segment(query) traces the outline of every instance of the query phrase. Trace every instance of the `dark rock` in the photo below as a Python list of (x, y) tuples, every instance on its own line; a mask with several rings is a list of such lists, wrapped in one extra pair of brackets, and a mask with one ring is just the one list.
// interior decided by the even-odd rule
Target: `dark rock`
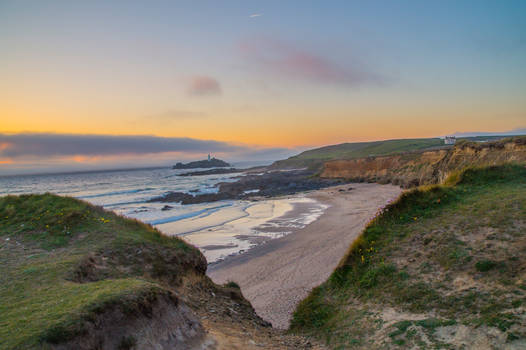
[(221, 168), (218, 169), (213, 169), (202, 171), (197, 171), (185, 173), (177, 175), (178, 176), (197, 176), (212, 175), (221, 174), (238, 173), (244, 171), (240, 169), (230, 168), (227, 169)]
[[(331, 186), (342, 184), (344, 180), (338, 179), (324, 179), (313, 176), (312, 172), (305, 170), (293, 170), (291, 171), (277, 171), (267, 172), (262, 175), (252, 175), (240, 176), (236, 182), (223, 182), (215, 185), (219, 188), (218, 193), (214, 193), (195, 195), (179, 192), (170, 192), (160, 197), (156, 197), (149, 200), (149, 202), (179, 202), (182, 204), (192, 204), (217, 201), (222, 200), (243, 199), (247, 199), (254, 196), (269, 197), (292, 194), (303, 191), (314, 190)], [(245, 193), (245, 191), (255, 189), (256, 187), (260, 192), (252, 193)]]
[(173, 166), (173, 169), (187, 169), (204, 168), (225, 167), (230, 167), (232, 166), (228, 163), (222, 160), (214, 158), (213, 158), (209, 160), (204, 160), (191, 162), (185, 164), (180, 162)]
[(171, 192), (159, 197), (155, 197), (149, 200), (148, 202), (181, 202), (189, 197), (193, 197), (192, 195), (181, 192)]
[(166, 205), (160, 210), (165, 211), (169, 210), (174, 208), (173, 207), (168, 205)]

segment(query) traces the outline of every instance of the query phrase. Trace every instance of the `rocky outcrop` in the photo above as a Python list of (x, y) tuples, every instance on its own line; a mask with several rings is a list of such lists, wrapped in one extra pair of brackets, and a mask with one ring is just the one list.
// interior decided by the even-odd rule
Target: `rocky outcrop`
[(259, 175), (251, 174), (239, 177), (238, 181), (234, 182), (224, 182), (217, 184), (219, 188), (217, 193), (198, 194), (196, 195), (180, 192), (170, 192), (162, 196), (153, 198), (148, 201), (152, 202), (179, 202), (182, 204), (192, 204), (217, 201), (221, 200), (246, 199), (256, 196), (270, 197), (275, 196), (292, 194), (303, 191), (314, 190), (343, 183), (342, 179), (325, 179), (314, 176), (312, 172), (307, 170), (295, 170), (293, 171), (269, 171)]
[(472, 166), (498, 165), (515, 162), (520, 163), (526, 162), (526, 137), (516, 137), (485, 143), (469, 142), (462, 142), (449, 149), (443, 149), (430, 151), (412, 152), (389, 156), (369, 157), (346, 160), (337, 160), (326, 162), (320, 175), (323, 178), (340, 178), (353, 181), (361, 181), (396, 184), (406, 188), (426, 184), (436, 184), (441, 182), (453, 172)]
[(196, 161), (188, 163), (185, 164), (180, 162), (173, 166), (173, 169), (188, 169), (205, 168), (226, 167), (230, 167), (232, 166), (228, 163), (222, 160), (214, 158), (213, 158), (209, 160), (204, 160)]
[(239, 169), (231, 168), (224, 169), (226, 168), (221, 168), (217, 169), (213, 169), (201, 171), (195, 171), (176, 175), (179, 176), (183, 176), (181, 177), (192, 176), (198, 176), (213, 175), (226, 174), (235, 173), (239, 173), (243, 171), (244, 170)]
[(233, 199), (237, 197), (224, 193), (211, 193), (194, 195), (182, 192), (169, 192), (161, 196), (152, 198), (147, 202), (157, 202), (176, 203), (180, 203), (184, 205), (189, 204), (196, 204), (201, 203), (212, 202), (222, 200)]

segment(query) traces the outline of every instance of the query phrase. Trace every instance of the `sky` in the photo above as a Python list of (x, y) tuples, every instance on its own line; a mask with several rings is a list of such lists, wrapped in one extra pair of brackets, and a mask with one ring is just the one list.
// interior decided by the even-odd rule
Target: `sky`
[(14, 1), (0, 0), (0, 174), (21, 172), (135, 165), (166, 165), (178, 160), (196, 159), (211, 152), (228, 160), (270, 160), (283, 158), (308, 148), (336, 143), (401, 138), (435, 137), (457, 132), (502, 132), (526, 127), (526, 1), (305, 1)]

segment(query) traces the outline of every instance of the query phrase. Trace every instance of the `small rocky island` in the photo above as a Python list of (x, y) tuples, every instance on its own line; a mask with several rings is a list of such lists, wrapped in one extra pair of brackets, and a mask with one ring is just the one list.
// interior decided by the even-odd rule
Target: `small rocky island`
[(205, 168), (228, 167), (232, 167), (230, 164), (222, 160), (218, 159), (214, 157), (211, 158), (210, 155), (209, 155), (207, 160), (203, 160), (190, 162), (185, 164), (180, 162), (178, 162), (174, 167), (173, 165), (173, 169), (188, 169)]
[(243, 170), (242, 169), (230, 168), (219, 168), (217, 169), (213, 169), (198, 171), (193, 171), (180, 174), (176, 175), (181, 177), (194, 176), (214, 175), (223, 174), (227, 174), (243, 172)]

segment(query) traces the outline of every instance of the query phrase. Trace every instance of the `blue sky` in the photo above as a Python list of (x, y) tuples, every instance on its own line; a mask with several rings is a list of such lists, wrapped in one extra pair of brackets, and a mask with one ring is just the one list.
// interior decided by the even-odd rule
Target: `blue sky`
[[(526, 1), (260, 1), (0, 1), (0, 117), (0, 134), (28, 133), (102, 135), (146, 135), (216, 141), (256, 148), (296, 149), (333, 143), (408, 137), (431, 137), (459, 131), (502, 131), (525, 127), (526, 122)], [(5, 158), (3, 162), (11, 167), (19, 160)]]

